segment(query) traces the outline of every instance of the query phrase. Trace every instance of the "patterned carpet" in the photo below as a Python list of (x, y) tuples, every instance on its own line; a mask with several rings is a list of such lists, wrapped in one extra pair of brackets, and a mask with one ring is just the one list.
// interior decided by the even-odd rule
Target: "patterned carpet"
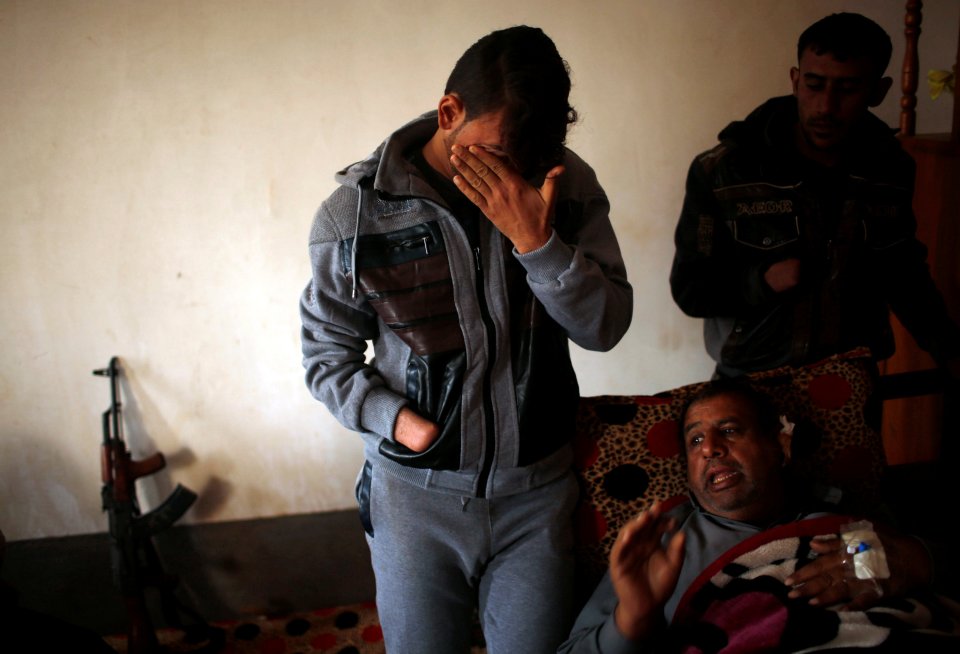
[[(279, 617), (262, 616), (241, 621), (219, 622), (211, 625), (221, 630), (222, 641), (192, 639), (181, 630), (166, 629), (158, 630), (157, 635), (160, 645), (165, 653), (267, 654), (298, 654), (319, 653), (342, 654), (384, 654), (385, 648), (375, 606), (372, 602)], [(103, 639), (120, 654), (127, 654), (126, 636), (108, 636)], [(472, 654), (482, 654), (486, 651), (481, 643), (471, 649)], [(483, 638), (477, 633), (477, 642)]]
[[(318, 652), (336, 654), (381, 654), (386, 651), (374, 604), (368, 603), (334, 608), (280, 617), (261, 616), (241, 621), (217, 622), (213, 626), (222, 630), (223, 642), (197, 641), (179, 630), (163, 629), (157, 631), (158, 640), (165, 652), (175, 653), (196, 652), (215, 652), (225, 654), (288, 654)], [(103, 639), (120, 654), (127, 654), (126, 636), (110, 636)]]

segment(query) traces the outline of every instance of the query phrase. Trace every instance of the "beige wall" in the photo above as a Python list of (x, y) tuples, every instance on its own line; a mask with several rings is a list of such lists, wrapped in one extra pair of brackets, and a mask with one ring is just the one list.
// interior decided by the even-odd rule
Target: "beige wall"
[[(594, 166), (607, 190), (637, 299), (633, 327), (612, 354), (575, 353), (583, 394), (653, 392), (706, 377), (712, 368), (702, 349), (699, 324), (674, 308), (666, 283), (686, 167), (693, 155), (711, 145), (719, 128), (771, 95), (786, 93), (797, 34), (812, 20), (841, 8), (864, 11), (895, 36), (894, 66), (899, 67), (902, 1), (669, 0), (589, 2), (489, 0), (483, 3), (163, 0), (159, 2), (0, 0), (0, 299), (0, 527), (10, 540), (104, 530), (99, 502), (100, 413), (109, 405), (108, 383), (90, 373), (118, 354), (124, 362), (127, 436), (138, 457), (161, 449), (170, 459), (167, 471), (141, 482), (140, 495), (148, 508), (180, 481), (203, 496), (188, 520), (214, 521), (352, 507), (352, 485), (362, 457), (359, 438), (341, 428), (308, 394), (301, 377), (297, 300), (309, 273), (305, 242), (313, 210), (333, 189), (332, 172), (370, 152), (391, 129), (435, 105), (450, 67), (464, 48), (485, 32), (517, 23), (540, 24), (555, 40), (573, 68), (574, 102), (583, 117), (569, 141)], [(924, 36), (940, 54), (920, 67), (948, 68), (956, 51), (958, 4), (929, 1)], [(922, 116), (920, 130), (947, 128), (950, 97)], [(880, 114), (896, 123), (897, 98), (889, 99)]]

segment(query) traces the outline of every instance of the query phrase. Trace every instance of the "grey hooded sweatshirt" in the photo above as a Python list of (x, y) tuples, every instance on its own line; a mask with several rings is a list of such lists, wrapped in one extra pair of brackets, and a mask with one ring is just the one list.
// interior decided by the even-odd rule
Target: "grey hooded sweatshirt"
[[(608, 215), (609, 203), (590, 166), (567, 150), (551, 238), (540, 250), (520, 255), (478, 210), (455, 213), (412, 160), (437, 129), (436, 112), (430, 112), (397, 130), (372, 155), (336, 174), (340, 187), (322, 204), (315, 217), (308, 243), (313, 275), (301, 298), (303, 360), (308, 388), (345, 427), (362, 433), (368, 462), (421, 487), (449, 493), (481, 497), (506, 496), (550, 482), (569, 470), (575, 410), (579, 392), (569, 355), (568, 339), (588, 350), (609, 351), (626, 332), (632, 316), (632, 290)], [(404, 405), (439, 424), (441, 435), (426, 452), (415, 453), (393, 439), (396, 415)], [(373, 341), (374, 358), (365, 359), (366, 341)]]

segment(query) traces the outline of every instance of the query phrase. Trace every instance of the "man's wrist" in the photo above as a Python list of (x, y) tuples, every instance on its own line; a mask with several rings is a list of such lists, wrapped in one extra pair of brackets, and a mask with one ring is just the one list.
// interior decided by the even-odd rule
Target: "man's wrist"
[(552, 234), (552, 228), (548, 227), (544, 232), (539, 234), (532, 234), (512, 242), (515, 250), (522, 255), (537, 251), (548, 243)]
[(620, 634), (629, 641), (638, 641), (648, 639), (655, 635), (664, 628), (665, 622), (662, 613), (658, 612), (641, 616), (632, 616), (622, 603), (618, 603), (614, 613), (614, 622)]
[(574, 256), (573, 249), (561, 240), (555, 231), (551, 231), (549, 238), (540, 248), (526, 253), (521, 253), (514, 248), (513, 254), (529, 273), (532, 281), (536, 283), (552, 283), (570, 268)]

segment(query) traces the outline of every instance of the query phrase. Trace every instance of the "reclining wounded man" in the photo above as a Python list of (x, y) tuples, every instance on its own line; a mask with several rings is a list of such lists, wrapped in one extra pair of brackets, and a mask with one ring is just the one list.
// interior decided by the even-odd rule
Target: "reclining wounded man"
[[(690, 500), (665, 513), (657, 504), (623, 526), (611, 551), (609, 570), (582, 611), (562, 652), (629, 653), (694, 648), (704, 651), (796, 650), (851, 647), (874, 647), (896, 651), (909, 646), (927, 651), (958, 650), (960, 634), (956, 618), (931, 592), (935, 565), (927, 545), (919, 539), (837, 512), (837, 507), (817, 501), (790, 472), (792, 425), (775, 410), (767, 398), (741, 381), (714, 381), (688, 403), (681, 416), (681, 449), (686, 465)], [(945, 562), (937, 560), (938, 574)]]

